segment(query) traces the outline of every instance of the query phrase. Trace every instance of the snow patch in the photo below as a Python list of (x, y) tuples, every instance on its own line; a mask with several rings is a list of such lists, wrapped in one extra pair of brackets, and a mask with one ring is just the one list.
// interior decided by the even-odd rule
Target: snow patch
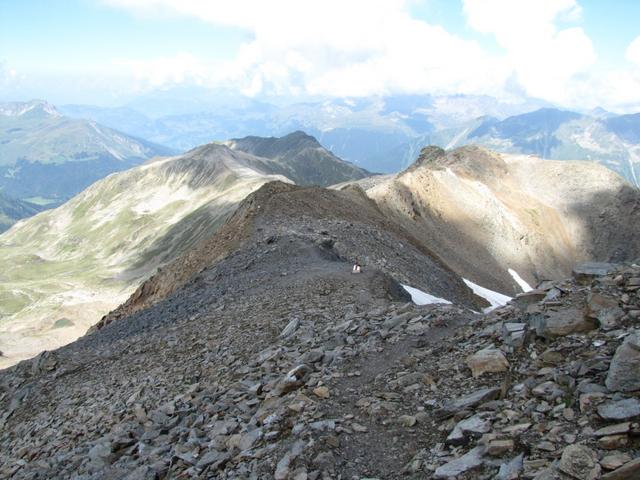
[(517, 272), (512, 269), (508, 268), (508, 272), (523, 291), (524, 292), (528, 292), (532, 290), (534, 289), (525, 281), (525, 280), (521, 278)]
[(450, 301), (434, 296), (415, 288), (405, 285), (401, 285), (411, 296), (413, 302), (418, 305), (439, 304), (453, 304)]
[(490, 306), (485, 308), (482, 312), (487, 313), (497, 308), (506, 305), (512, 298), (498, 292), (496, 292), (476, 284), (467, 279), (463, 278), (463, 280), (468, 287), (477, 295), (483, 298), (489, 302)]

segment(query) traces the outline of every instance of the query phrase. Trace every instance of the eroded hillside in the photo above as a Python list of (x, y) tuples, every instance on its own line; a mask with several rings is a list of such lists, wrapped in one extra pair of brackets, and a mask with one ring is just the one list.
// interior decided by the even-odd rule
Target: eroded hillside
[(363, 180), (359, 183), (387, 217), (396, 219), (417, 237), (422, 238), (439, 257), (444, 259), (456, 272), (472, 281), (512, 296), (521, 291), (518, 276), (533, 286), (541, 280), (559, 278), (568, 275), (574, 264), (589, 260), (633, 260), (640, 255), (640, 237), (637, 232), (640, 221), (640, 194), (615, 173), (595, 163), (543, 160), (530, 156), (499, 154), (471, 145), (447, 152), (436, 147), (425, 148), (416, 162), (406, 170), (396, 175)]
[[(640, 266), (591, 264), (575, 270), (573, 279), (546, 283), (487, 315), (473, 312), (483, 306), (461, 279), (430, 253), (407, 230), (386, 220), (374, 203), (355, 187), (340, 192), (271, 182), (248, 197), (229, 221), (242, 228), (241, 238), (235, 240), (223, 229), (145, 284), (138, 299), (153, 292), (159, 278), (184, 266), (192, 272), (153, 298), (70, 345), (39, 356), (0, 373), (0, 473), (17, 479), (58, 477), (169, 479), (182, 477), (278, 479), (363, 478), (397, 479), (586, 478), (607, 480), (632, 478), (639, 473), (637, 419), (640, 414), (637, 392)], [(400, 283), (406, 282), (454, 302), (416, 306)], [(351, 274), (354, 256), (362, 258), (363, 272)]]

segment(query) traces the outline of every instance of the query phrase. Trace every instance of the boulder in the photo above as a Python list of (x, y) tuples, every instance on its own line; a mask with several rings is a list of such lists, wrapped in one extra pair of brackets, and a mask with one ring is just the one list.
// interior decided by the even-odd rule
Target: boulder
[(509, 363), (501, 350), (493, 348), (488, 348), (480, 350), (467, 358), (467, 364), (471, 370), (474, 377), (478, 377), (485, 373), (495, 373), (507, 371), (509, 367)]
[(634, 333), (626, 338), (622, 345), (618, 347), (611, 362), (605, 383), (608, 389), (611, 391), (632, 392), (630, 391), (640, 390), (640, 333)]
[(583, 312), (575, 308), (567, 308), (557, 311), (550, 311), (545, 314), (532, 315), (529, 319), (530, 326), (534, 328), (538, 336), (550, 339), (575, 333), (586, 332), (597, 328), (596, 322), (584, 317)]
[(616, 421), (631, 419), (640, 415), (640, 401), (635, 398), (630, 398), (621, 400), (608, 402), (602, 405), (598, 406), (597, 410), (599, 415), (605, 420)]
[(439, 479), (448, 479), (457, 477), (457, 476), (481, 466), (483, 462), (484, 447), (476, 447), (464, 455), (437, 468), (434, 474), (434, 478)]
[(619, 320), (624, 316), (624, 312), (618, 305), (618, 301), (614, 298), (593, 292), (587, 296), (585, 311), (585, 315), (589, 320), (597, 321), (602, 328), (607, 329), (615, 328), (618, 324)]
[(587, 285), (597, 278), (605, 276), (613, 272), (616, 266), (614, 264), (602, 262), (587, 262), (574, 267), (572, 274), (578, 284)]
[(595, 480), (600, 477), (601, 469), (594, 451), (583, 445), (569, 445), (563, 451), (558, 467), (560, 471), (578, 480)]

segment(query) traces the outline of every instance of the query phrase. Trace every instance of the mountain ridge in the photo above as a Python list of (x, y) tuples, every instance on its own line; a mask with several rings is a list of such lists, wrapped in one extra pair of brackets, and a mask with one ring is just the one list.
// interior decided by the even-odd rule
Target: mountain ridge
[[(223, 225), (242, 199), (265, 183), (273, 180), (292, 181), (278, 173), (285, 170), (303, 178), (308, 170), (299, 164), (259, 157), (219, 144), (213, 143), (198, 147), (182, 155), (154, 159), (124, 172), (112, 174), (95, 183), (60, 207), (24, 221), (0, 237), (0, 259), (8, 268), (0, 288), (0, 348), (6, 355), (0, 359), (2, 365), (73, 340), (82, 334), (105, 314), (125, 301), (141, 282), (154, 273), (156, 269), (197, 245)], [(321, 157), (329, 167), (339, 161), (326, 152)]]
[(596, 161), (621, 175), (633, 186), (640, 188), (640, 138), (636, 134), (639, 130), (638, 115), (593, 116), (554, 108), (544, 108), (504, 119), (488, 118), (480, 118), (459, 127), (432, 133), (415, 139), (401, 147), (387, 153), (390, 158), (396, 158), (399, 163), (405, 166), (413, 159), (417, 151), (429, 144), (436, 144), (447, 149), (454, 148), (467, 144), (477, 144), (502, 153), (519, 154), (531, 154), (554, 160), (591, 160)]
[(99, 179), (115, 171), (122, 170), (141, 163), (150, 157), (172, 154), (173, 150), (125, 134), (92, 121), (70, 118), (60, 114), (55, 107), (45, 101), (36, 100), (29, 102), (0, 103), (0, 188), (6, 193), (18, 199), (37, 197), (47, 200), (52, 204), (59, 204)]

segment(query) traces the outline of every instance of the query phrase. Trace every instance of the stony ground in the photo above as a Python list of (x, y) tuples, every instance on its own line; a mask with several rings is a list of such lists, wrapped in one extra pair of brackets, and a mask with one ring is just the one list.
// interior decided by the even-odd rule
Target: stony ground
[[(252, 235), (238, 249), (205, 268), (152, 305), (115, 320), (68, 346), (0, 372), (0, 478), (165, 479), (183, 478), (294, 479), (402, 479), (445, 478), (474, 479), (627, 479), (640, 477), (640, 298), (640, 267), (631, 265), (599, 265), (576, 269), (574, 279), (547, 283), (488, 315), (474, 313), (473, 299), (458, 291), (455, 305), (415, 306), (395, 279), (412, 261), (435, 275), (438, 263), (423, 264), (409, 241), (395, 259), (385, 242), (398, 241), (398, 232), (374, 234), (372, 221), (306, 215), (284, 224), (277, 215), (256, 218)], [(365, 267), (362, 274), (353, 276), (348, 256), (364, 243), (387, 251), (386, 262)], [(440, 279), (452, 282), (442, 270)]]

